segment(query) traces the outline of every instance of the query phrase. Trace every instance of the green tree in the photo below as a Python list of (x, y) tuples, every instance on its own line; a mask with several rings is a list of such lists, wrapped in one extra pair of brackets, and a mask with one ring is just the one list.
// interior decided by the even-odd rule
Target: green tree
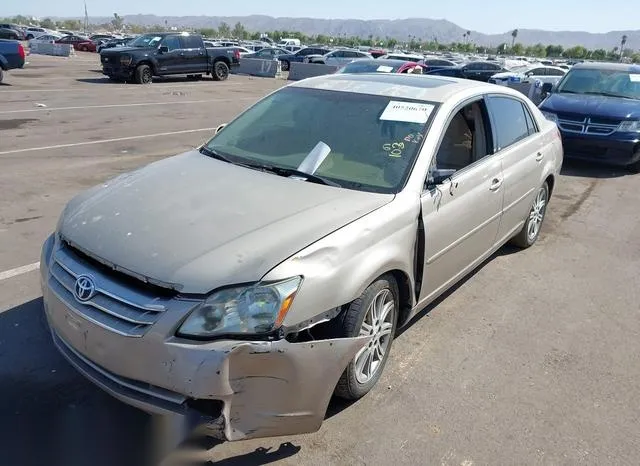
[(565, 50), (563, 55), (569, 58), (580, 59), (586, 58), (588, 54), (588, 50), (585, 47), (581, 46), (576, 46)]
[(523, 55), (525, 51), (525, 47), (520, 43), (515, 43), (511, 48), (511, 54), (516, 55)]
[(511, 33), (512, 39), (512, 45), (511, 43), (512, 49), (515, 45), (515, 40), (517, 39), (518, 33), (519, 32), (518, 29), (514, 29)]
[(564, 49), (561, 45), (548, 45), (546, 48), (546, 56), (549, 57), (559, 57), (563, 55)]
[(196, 31), (204, 37), (211, 38), (216, 36), (217, 34), (217, 30), (213, 28), (203, 28)]
[(82, 24), (80, 20), (71, 20), (67, 19), (62, 21), (58, 23), (60, 28), (63, 29), (73, 31), (82, 29)]
[(53, 20), (49, 18), (46, 18), (40, 21), (40, 27), (48, 29), (55, 29), (56, 27), (56, 25)]
[(607, 51), (603, 49), (595, 49), (591, 54), (591, 58), (595, 60), (606, 60), (607, 56)]
[(228, 38), (231, 34), (231, 30), (229, 26), (226, 22), (221, 22), (218, 28), (218, 35), (222, 38)]
[(386, 42), (388, 47), (392, 49), (396, 47), (398, 43), (398, 41), (397, 40), (393, 38), (389, 38)]
[(123, 18), (121, 17), (116, 13), (114, 13), (113, 16), (114, 17), (111, 21), (111, 24), (114, 29), (118, 31), (122, 29), (124, 22)]
[(242, 23), (238, 22), (237, 22), (234, 27), (232, 33), (233, 37), (239, 39), (246, 39), (248, 34), (246, 29), (245, 28)]

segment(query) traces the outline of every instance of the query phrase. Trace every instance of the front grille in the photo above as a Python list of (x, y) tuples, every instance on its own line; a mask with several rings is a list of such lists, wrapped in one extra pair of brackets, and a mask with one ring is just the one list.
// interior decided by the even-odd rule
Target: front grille
[(561, 130), (567, 132), (583, 134), (587, 134), (603, 136), (607, 136), (616, 131), (620, 124), (620, 120), (594, 117), (587, 117), (571, 114), (558, 113), (558, 125)]
[[(160, 317), (171, 303), (175, 307), (184, 307), (185, 312), (193, 304), (128, 287), (125, 282), (113, 278), (94, 267), (63, 245), (60, 249), (56, 251), (50, 266), (50, 274), (49, 285), (52, 291), (68, 306), (95, 324), (125, 336), (136, 337), (142, 337), (146, 332)], [(78, 301), (74, 292), (76, 279), (81, 276), (88, 276), (92, 278), (95, 284), (95, 291), (92, 297), (86, 301)]]

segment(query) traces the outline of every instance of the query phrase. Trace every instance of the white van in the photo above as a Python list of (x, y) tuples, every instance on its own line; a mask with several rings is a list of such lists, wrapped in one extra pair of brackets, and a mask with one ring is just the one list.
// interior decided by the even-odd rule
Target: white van
[(292, 38), (284, 38), (279, 41), (277, 45), (279, 47), (283, 47), (281, 48), (292, 46), (300, 47), (302, 42), (298, 39)]

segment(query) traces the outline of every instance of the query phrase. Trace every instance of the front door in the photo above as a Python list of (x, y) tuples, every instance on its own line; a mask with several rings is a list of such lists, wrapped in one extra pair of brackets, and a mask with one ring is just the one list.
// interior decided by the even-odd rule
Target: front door
[(170, 35), (165, 37), (159, 45), (167, 47), (169, 51), (162, 52), (158, 52), (157, 56), (158, 66), (157, 72), (159, 75), (187, 73), (186, 68), (186, 64), (184, 58), (180, 37), (176, 35)]
[(503, 180), (501, 157), (492, 151), (492, 135), (485, 101), (481, 99), (462, 105), (450, 118), (449, 123), (432, 164), (432, 169), (442, 169), (455, 170), (451, 178), (436, 185), (427, 184), (421, 198), (425, 240), (423, 277), (420, 298), (421, 303), (431, 301), (491, 254), (496, 244), (501, 217), (503, 202), (502, 184)]

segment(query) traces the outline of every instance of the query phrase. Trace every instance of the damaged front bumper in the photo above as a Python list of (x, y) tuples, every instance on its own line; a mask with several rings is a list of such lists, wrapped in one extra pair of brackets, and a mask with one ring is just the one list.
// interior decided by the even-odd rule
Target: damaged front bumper
[(205, 424), (212, 434), (228, 441), (314, 432), (320, 428), (332, 393), (343, 371), (359, 350), (369, 342), (370, 336), (294, 343), (284, 339), (275, 341), (249, 341), (221, 340), (206, 342), (185, 340), (172, 335), (178, 312), (170, 309), (141, 337), (135, 338), (118, 334), (85, 318), (76, 308), (79, 304), (64, 294), (51, 274), (45, 253), (41, 269), (45, 313), (57, 348), (86, 377), (110, 394), (124, 402), (151, 413), (182, 416), (194, 427)]

